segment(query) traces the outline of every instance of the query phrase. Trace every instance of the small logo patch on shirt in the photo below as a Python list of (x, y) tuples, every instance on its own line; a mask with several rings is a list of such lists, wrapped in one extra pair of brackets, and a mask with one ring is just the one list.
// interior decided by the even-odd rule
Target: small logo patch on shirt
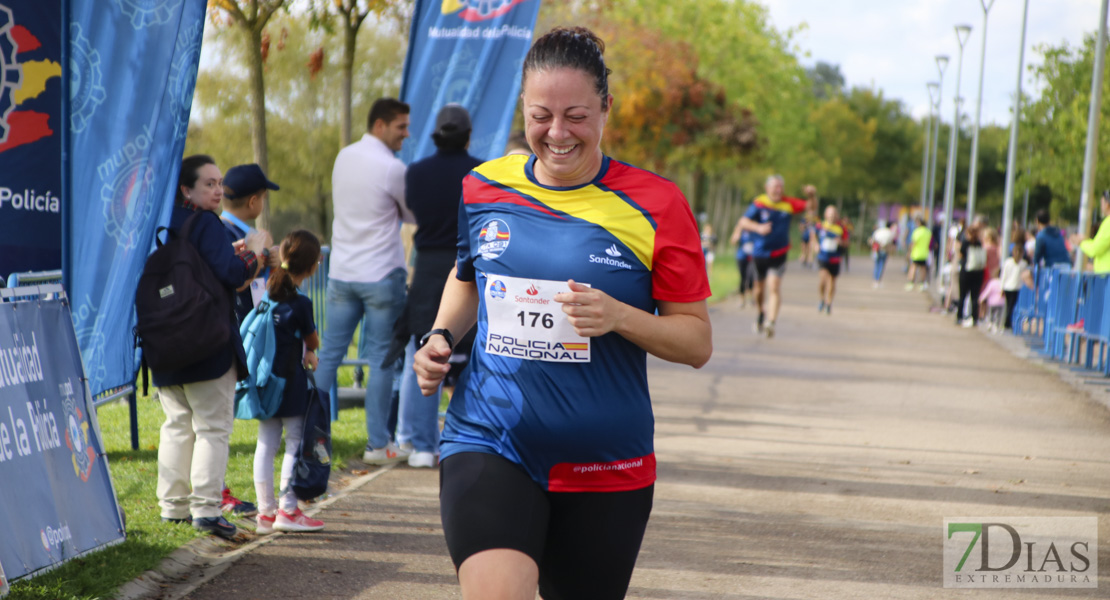
[(161, 298), (167, 298), (175, 293), (174, 286), (170, 285), (160, 289), (159, 292)]

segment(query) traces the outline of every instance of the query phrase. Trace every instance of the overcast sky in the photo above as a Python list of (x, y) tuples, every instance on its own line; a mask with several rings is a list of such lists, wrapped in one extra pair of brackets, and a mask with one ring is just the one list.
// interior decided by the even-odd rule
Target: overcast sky
[[(849, 86), (873, 86), (884, 91), (885, 97), (901, 100), (917, 118), (928, 112), (927, 82), (938, 79), (934, 55), (947, 54), (951, 59), (944, 78), (942, 113), (950, 120), (953, 109), (959, 48), (953, 26), (967, 23), (973, 28), (964, 50), (961, 95), (965, 100), (964, 113), (974, 119), (982, 41), (983, 8), (980, 0), (757, 0), (768, 7), (774, 26), (781, 31), (806, 22), (807, 28), (796, 36), (796, 43), (810, 55), (801, 59), (807, 68), (819, 60), (839, 65)], [(989, 15), (981, 122), (1008, 125), (1015, 89), (1024, 0), (995, 0)], [(1058, 45), (1066, 41), (1072, 48), (1081, 44), (1084, 33), (1096, 31), (1100, 7), (1098, 0), (1030, 0), (1026, 48), (1026, 65), (1041, 62), (1034, 48), (1040, 44)], [(1023, 90), (1029, 92), (1034, 82), (1028, 74), (1024, 75)]]

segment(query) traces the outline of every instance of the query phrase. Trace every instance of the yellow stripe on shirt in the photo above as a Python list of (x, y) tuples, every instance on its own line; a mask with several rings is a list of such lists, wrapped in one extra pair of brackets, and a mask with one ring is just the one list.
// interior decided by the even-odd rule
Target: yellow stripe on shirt
[(572, 190), (549, 190), (530, 181), (525, 174), (524, 166), (529, 157), (519, 155), (501, 158), (483, 164), (475, 169), (477, 173), (488, 179), (510, 187), (534, 199), (549, 208), (604, 228), (632, 251), (647, 269), (651, 269), (654, 255), (655, 229), (644, 214), (615, 193), (590, 185)]

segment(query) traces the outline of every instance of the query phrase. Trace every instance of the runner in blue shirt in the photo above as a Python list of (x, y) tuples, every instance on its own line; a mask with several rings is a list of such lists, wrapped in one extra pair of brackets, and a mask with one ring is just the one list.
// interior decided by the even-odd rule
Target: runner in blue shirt
[(647, 354), (698, 368), (707, 362), (713, 347), (706, 299), (710, 294), (696, 221), (679, 188), (664, 178), (604, 156), (599, 145), (612, 105), (601, 40), (588, 29), (555, 29), (536, 40), (523, 63), (522, 96), (526, 135), (534, 156), (509, 156), (480, 165), (464, 179), (456, 270), (449, 276), (433, 328), (422, 340), (413, 362), (422, 391), (432, 394), (448, 371), (454, 333), (478, 326), (471, 360), (450, 401), (441, 442), (441, 513), (446, 541), (466, 598), (555, 598), (621, 599), (625, 596), (650, 512), (655, 478), (652, 413), (646, 374)]
[(792, 215), (804, 213), (808, 204), (806, 200), (783, 196), (784, 181), (781, 175), (771, 175), (765, 182), (766, 193), (756, 197), (737, 225), (743, 231), (750, 232), (753, 245), (753, 258), (757, 277), (754, 284), (755, 300), (759, 312), (754, 329), (757, 333), (765, 333), (769, 339), (774, 335), (777, 316), (781, 305), (781, 279), (785, 272), (787, 256), (791, 245), (790, 236)]
[(830, 205), (825, 208), (823, 221), (817, 225), (817, 236), (819, 248), (817, 259), (819, 267), (819, 292), (820, 300), (818, 310), (830, 314), (836, 289), (836, 279), (839, 275), (841, 259), (847, 242), (845, 229), (839, 222), (839, 214), (836, 206)]

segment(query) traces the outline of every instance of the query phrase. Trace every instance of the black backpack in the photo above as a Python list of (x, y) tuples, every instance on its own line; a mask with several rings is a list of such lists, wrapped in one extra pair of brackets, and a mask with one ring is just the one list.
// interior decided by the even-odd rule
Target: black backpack
[[(216, 277), (211, 268), (188, 239), (201, 215), (199, 211), (187, 219), (179, 232), (160, 227), (155, 236), (158, 248), (148, 257), (137, 286), (135, 302), (137, 322), (135, 329), (136, 342), (143, 352), (143, 361), (153, 371), (173, 371), (196, 363), (215, 354), (226, 346), (231, 338), (231, 293)], [(167, 242), (163, 243), (157, 236), (164, 229), (168, 231)]]
[(328, 393), (317, 388), (312, 373), (306, 373), (309, 384), (307, 406), (303, 424), (302, 438), (296, 456), (292, 476), (288, 484), (298, 499), (304, 501), (312, 500), (326, 493), (330, 476), (332, 448), (331, 427), (330, 397)]

